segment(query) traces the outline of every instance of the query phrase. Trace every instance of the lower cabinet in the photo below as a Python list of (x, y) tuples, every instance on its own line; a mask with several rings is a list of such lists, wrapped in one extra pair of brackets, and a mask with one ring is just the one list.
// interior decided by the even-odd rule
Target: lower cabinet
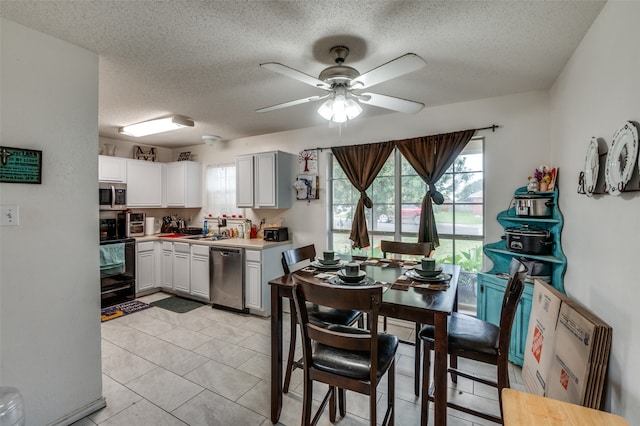
[(173, 292), (173, 242), (162, 242), (161, 267), (161, 272), (160, 283), (162, 288)]
[(177, 242), (173, 244), (173, 287), (174, 291), (186, 293), (190, 293), (190, 253), (191, 245), (187, 243), (181, 243)]
[(250, 313), (263, 316), (269, 316), (271, 311), (270, 302), (270, 288), (268, 282), (272, 279), (282, 275), (281, 254), (283, 251), (291, 249), (291, 244), (259, 250), (245, 249), (245, 306), (249, 309)]
[(209, 246), (197, 245), (191, 245), (191, 255), (190, 272), (191, 282), (190, 295), (203, 301), (210, 302), (209, 269)]
[(245, 250), (245, 305), (250, 311), (254, 310), (264, 311), (262, 292), (262, 260), (261, 251), (257, 250)]
[(151, 292), (157, 288), (156, 281), (156, 268), (158, 263), (157, 260), (158, 258), (156, 254), (159, 243), (152, 241), (138, 243), (136, 249), (137, 254), (136, 263), (136, 296), (147, 294)]
[[(478, 273), (477, 310), (477, 317), (485, 320), (494, 324), (499, 325), (501, 306), (505, 289), (508, 281), (506, 278), (500, 278), (492, 274), (482, 273)], [(509, 356), (509, 360), (514, 363), (521, 366), (523, 364), (528, 328), (528, 322), (530, 315), (532, 305), (533, 289), (533, 283), (526, 282), (522, 297), (516, 311), (511, 336)]]

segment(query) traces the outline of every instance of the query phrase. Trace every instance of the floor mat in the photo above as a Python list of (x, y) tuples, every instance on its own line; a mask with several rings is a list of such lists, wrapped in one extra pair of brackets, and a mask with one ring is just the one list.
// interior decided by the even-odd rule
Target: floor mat
[(179, 297), (175, 296), (172, 296), (167, 298), (155, 301), (150, 303), (150, 305), (161, 308), (166, 309), (173, 312), (180, 313), (184, 313), (205, 305), (205, 303), (200, 302)]
[(101, 321), (104, 322), (113, 319), (135, 312), (146, 309), (151, 307), (150, 305), (136, 300), (132, 300), (109, 307), (101, 309)]

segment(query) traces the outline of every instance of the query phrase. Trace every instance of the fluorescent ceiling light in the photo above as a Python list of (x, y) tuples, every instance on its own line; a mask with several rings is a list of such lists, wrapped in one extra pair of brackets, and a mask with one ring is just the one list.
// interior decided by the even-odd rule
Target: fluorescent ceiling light
[(192, 120), (178, 116), (171, 116), (169, 117), (151, 120), (119, 128), (117, 132), (135, 137), (140, 137), (178, 129), (184, 127), (193, 127), (194, 123)]

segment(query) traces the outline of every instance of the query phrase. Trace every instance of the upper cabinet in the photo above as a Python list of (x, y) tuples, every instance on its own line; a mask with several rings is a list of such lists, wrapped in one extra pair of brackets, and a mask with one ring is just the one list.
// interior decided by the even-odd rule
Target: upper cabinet
[(127, 183), (127, 159), (122, 157), (104, 156), (100, 155), (99, 158), (99, 181), (110, 182), (116, 182)]
[(127, 207), (146, 207), (150, 208), (163, 207), (163, 170), (164, 164), (160, 163), (130, 159), (127, 162), (127, 175), (128, 179), (127, 190)]
[(236, 157), (236, 203), (239, 208), (290, 208), (292, 201), (292, 187), (293, 183), (291, 171), (293, 162), (293, 155), (282, 151), (275, 151)]
[(166, 164), (166, 205), (169, 207), (184, 207), (189, 208), (202, 207), (202, 164), (190, 161), (180, 161)]

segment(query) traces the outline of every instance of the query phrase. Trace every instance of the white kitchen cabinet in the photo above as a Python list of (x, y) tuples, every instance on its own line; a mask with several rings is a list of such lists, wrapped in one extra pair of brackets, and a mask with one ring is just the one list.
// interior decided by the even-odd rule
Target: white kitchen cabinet
[(261, 251), (255, 250), (245, 250), (245, 307), (251, 310), (263, 310), (262, 295), (261, 268), (262, 270), (261, 257)]
[(104, 156), (100, 155), (98, 158), (99, 162), (99, 166), (98, 170), (99, 176), (98, 175), (99, 181), (110, 182), (116, 182), (127, 183), (127, 159), (120, 157)]
[(162, 251), (161, 258), (161, 284), (162, 288), (168, 290), (173, 291), (173, 242), (162, 242), (161, 251)]
[(190, 252), (190, 244), (186, 243), (181, 243), (175, 242), (173, 245), (173, 290), (185, 293), (190, 293), (191, 289), (190, 282), (190, 261), (191, 257)]
[(156, 271), (156, 265), (157, 253), (156, 249), (157, 245), (154, 241), (149, 241), (145, 242), (137, 243), (136, 276), (136, 296), (147, 294), (156, 289), (157, 287), (155, 283)]
[(237, 207), (268, 208), (290, 208), (292, 201), (292, 192), (293, 184), (291, 171), (293, 164), (293, 158), (292, 154), (280, 151), (274, 151), (245, 156), (236, 157), (236, 198)]
[(127, 159), (127, 207), (163, 207), (163, 164), (147, 161)]
[(184, 207), (189, 208), (202, 207), (202, 164), (197, 162), (186, 161), (166, 163), (166, 203), (167, 207)]
[(269, 316), (271, 311), (270, 302), (270, 290), (268, 282), (272, 279), (282, 275), (283, 273), (281, 262), (281, 256), (283, 251), (291, 249), (291, 244), (284, 245), (260, 250), (245, 250), (245, 305), (249, 309), (250, 313), (263, 316)]
[(236, 203), (239, 208), (254, 207), (254, 157), (250, 155), (248, 156), (241, 156), (236, 158)]
[(191, 247), (191, 263), (190, 276), (191, 280), (190, 293), (193, 297), (208, 302), (210, 301), (210, 288), (209, 283), (210, 279), (209, 272), (209, 246), (199, 245), (193, 244)]

